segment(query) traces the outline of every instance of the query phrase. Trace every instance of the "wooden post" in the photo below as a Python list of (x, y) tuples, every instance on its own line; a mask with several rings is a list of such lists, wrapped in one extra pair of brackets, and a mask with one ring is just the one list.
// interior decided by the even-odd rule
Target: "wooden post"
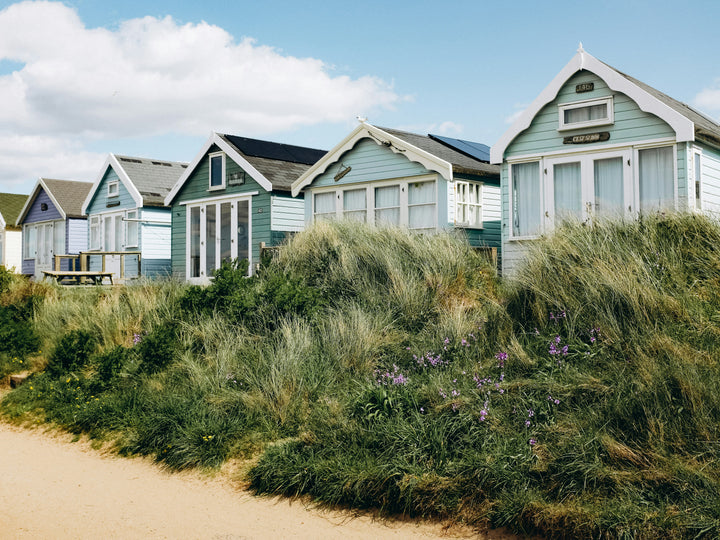
[(119, 278), (124, 280), (125, 274), (125, 257), (122, 253), (120, 256), (120, 274)]
[(53, 270), (58, 271), (60, 270), (60, 256), (58, 255), (54, 255), (54, 259)]

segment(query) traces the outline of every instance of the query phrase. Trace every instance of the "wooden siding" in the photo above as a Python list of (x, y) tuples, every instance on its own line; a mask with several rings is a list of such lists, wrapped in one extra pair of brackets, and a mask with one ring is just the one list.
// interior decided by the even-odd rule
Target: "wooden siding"
[[(633, 100), (624, 94), (611, 91), (601, 78), (588, 71), (582, 71), (572, 76), (559, 92), (555, 100), (544, 107), (535, 117), (531, 125), (511, 142), (505, 153), (505, 158), (522, 155), (564, 151), (594, 150), (607, 145), (632, 144), (637, 141), (657, 139), (665, 137), (674, 137), (675, 133), (669, 125), (656, 116), (642, 111)], [(588, 127), (576, 130), (558, 131), (559, 120), (558, 105), (583, 100), (607, 97), (614, 96), (614, 123), (610, 125)], [(578, 145), (563, 145), (563, 137), (600, 131), (610, 132), (610, 141)], [(594, 91), (579, 94), (575, 93), (575, 85), (587, 82), (594, 82)]]
[(271, 231), (294, 232), (298, 232), (304, 229), (305, 220), (304, 209), (304, 201), (302, 196), (294, 198), (289, 195), (284, 195), (276, 194), (271, 197)]
[[(720, 217), (720, 150), (715, 149), (705, 145), (695, 145), (700, 147), (702, 153), (701, 164), (701, 192), (702, 210), (716, 217)], [(694, 195), (694, 188), (692, 194)]]
[[(217, 147), (213, 146), (199, 163), (176, 196), (172, 204), (172, 222), (171, 243), (172, 275), (185, 280), (186, 266), (186, 224), (187, 212), (185, 202), (208, 199), (225, 196), (240, 195), (251, 192), (259, 192), (252, 199), (251, 205), (252, 213), (252, 228), (251, 232), (252, 240), (252, 256), (251, 265), (253, 266), (259, 262), (259, 243), (264, 242), (269, 245), (271, 241), (271, 195), (247, 174), (245, 184), (238, 186), (230, 186), (221, 190), (209, 191), (209, 162), (207, 154), (217, 152)], [(243, 169), (226, 155), (226, 177), (234, 173), (243, 172)]]
[(20, 272), (22, 268), (22, 232), (18, 231), (6, 229), (0, 233), (4, 235), (3, 244), (4, 256), (2, 261), (6, 269), (10, 270), (14, 267), (16, 272)]
[(130, 251), (141, 250), (143, 263), (143, 274), (146, 275), (144, 269), (146, 260), (163, 259), (167, 260), (167, 264), (170, 265), (171, 253), (171, 213), (170, 209), (152, 208), (153, 209), (143, 208), (139, 215), (141, 220), (148, 220), (150, 223), (139, 222), (139, 246), (136, 248), (130, 247), (125, 250)]
[[(23, 221), (21, 224), (25, 224), (46, 221), (57, 220), (62, 218), (60, 211), (56, 208), (51, 199), (44, 189), (40, 188), (36, 196), (27, 212)], [(42, 203), (47, 204), (47, 210), (42, 211), (41, 207)]]
[[(343, 154), (339, 161), (329, 166), (325, 173), (315, 178), (310, 187), (324, 187), (359, 183), (432, 174), (425, 167), (415, 162), (410, 161), (403, 153), (395, 153), (389, 148), (378, 143), (372, 139), (364, 138), (358, 141), (352, 149)], [(333, 178), (340, 169), (340, 164), (351, 167), (351, 171), (337, 182)]]
[(88, 249), (88, 227), (86, 219), (68, 219), (66, 225), (66, 254), (75, 254)]
[[(137, 207), (136, 203), (125, 186), (119, 178), (113, 167), (109, 165), (87, 209), (87, 214), (91, 215), (109, 211), (115, 211), (133, 209)], [(108, 183), (118, 181), (118, 197), (108, 197), (107, 192)], [(121, 203), (118, 205), (108, 208), (107, 203)]]

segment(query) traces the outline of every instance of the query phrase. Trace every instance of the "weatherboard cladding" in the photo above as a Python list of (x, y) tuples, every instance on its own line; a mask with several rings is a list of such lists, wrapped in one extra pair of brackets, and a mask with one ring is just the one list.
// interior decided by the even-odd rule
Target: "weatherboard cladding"
[[(121, 182), (117, 173), (110, 165), (106, 171), (94, 194), (91, 202), (87, 208), (87, 216), (110, 211), (117, 211), (137, 208), (137, 204), (125, 185)], [(118, 196), (108, 197), (108, 184), (113, 182), (118, 182)], [(108, 204), (114, 205), (108, 209)]]
[(720, 151), (705, 145), (697, 145), (701, 148), (702, 154), (701, 160), (703, 181), (701, 183), (701, 198), (703, 210), (717, 215), (720, 214)]
[[(41, 188), (40, 187), (25, 214), (22, 223), (34, 223), (38, 222), (62, 219), (62, 215), (55, 205), (45, 189)], [(45, 204), (46, 210), (42, 209)]]

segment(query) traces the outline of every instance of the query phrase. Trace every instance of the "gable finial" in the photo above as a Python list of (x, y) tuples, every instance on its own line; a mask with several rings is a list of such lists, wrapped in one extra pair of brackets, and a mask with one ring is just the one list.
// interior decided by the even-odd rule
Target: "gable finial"
[(583, 48), (582, 42), (579, 42), (579, 46), (577, 50), (577, 52), (582, 54), (583, 53), (585, 52)]

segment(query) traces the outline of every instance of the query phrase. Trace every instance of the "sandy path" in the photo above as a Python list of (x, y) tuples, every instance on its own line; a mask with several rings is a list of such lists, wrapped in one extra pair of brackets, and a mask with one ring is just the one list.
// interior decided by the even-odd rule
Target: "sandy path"
[[(306, 508), (302, 503), (256, 497), (234, 488), (226, 477), (208, 478), (196, 472), (173, 474), (165, 472), (148, 460), (119, 458), (92, 450), (87, 443), (71, 443), (68, 435), (55, 436), (36, 430), (24, 430), (0, 423), (0, 538), (103, 539), (211, 539), (224, 540), (252, 538), (335, 538), (352, 539), (445, 538), (471, 535), (465, 530), (444, 531), (438, 524), (391, 521), (374, 521), (368, 516), (354, 517), (347, 513)], [(511, 538), (499, 532), (486, 538)]]

